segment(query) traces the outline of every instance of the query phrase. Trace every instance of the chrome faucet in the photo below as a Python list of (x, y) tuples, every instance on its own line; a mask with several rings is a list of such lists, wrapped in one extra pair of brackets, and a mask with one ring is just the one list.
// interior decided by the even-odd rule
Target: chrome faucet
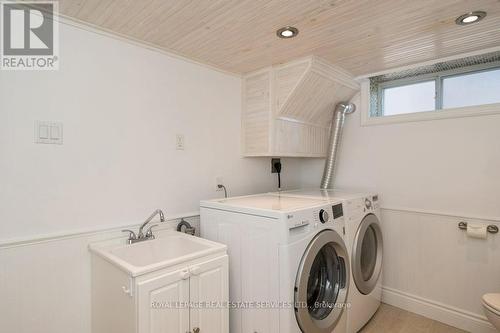
[(165, 222), (165, 219), (163, 211), (159, 209), (157, 209), (147, 218), (145, 222), (141, 225), (137, 234), (133, 231), (128, 229), (122, 230), (122, 232), (129, 232), (128, 244), (132, 244), (138, 242), (147, 240), (156, 239), (151, 229), (159, 224), (154, 224), (149, 226), (144, 234), (143, 230), (149, 222), (151, 222), (155, 216), (159, 215), (160, 219), (160, 222)]

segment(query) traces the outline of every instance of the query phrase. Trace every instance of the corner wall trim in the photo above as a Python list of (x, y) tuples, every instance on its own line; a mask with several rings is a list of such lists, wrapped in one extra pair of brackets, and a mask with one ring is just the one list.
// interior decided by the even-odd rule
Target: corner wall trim
[(496, 331), (484, 316), (473, 313), (441, 303), (387, 287), (382, 287), (382, 302), (423, 316), (473, 333), (495, 333)]

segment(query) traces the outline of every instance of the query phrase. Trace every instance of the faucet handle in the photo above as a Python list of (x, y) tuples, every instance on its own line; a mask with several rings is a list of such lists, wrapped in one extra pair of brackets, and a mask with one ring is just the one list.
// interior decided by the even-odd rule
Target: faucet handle
[(137, 239), (137, 237), (134, 231), (128, 229), (124, 229), (124, 230), (121, 231), (124, 232), (128, 232), (129, 234), (129, 240), (133, 240)]
[(149, 227), (146, 231), (145, 236), (145, 237), (149, 237), (147, 238), (153, 237), (152, 228), (156, 227), (157, 225), (158, 227), (158, 224), (154, 224), (150, 226)]

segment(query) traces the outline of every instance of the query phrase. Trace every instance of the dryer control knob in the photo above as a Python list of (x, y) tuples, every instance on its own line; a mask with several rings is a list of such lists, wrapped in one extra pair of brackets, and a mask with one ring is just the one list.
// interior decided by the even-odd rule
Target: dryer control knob
[(319, 217), (321, 222), (324, 223), (328, 222), (329, 218), (329, 216), (328, 212), (322, 209), (321, 210), (319, 213)]
[(371, 209), (372, 208), (372, 204), (371, 199), (370, 201), (367, 197), (365, 200), (365, 206), (367, 209)]

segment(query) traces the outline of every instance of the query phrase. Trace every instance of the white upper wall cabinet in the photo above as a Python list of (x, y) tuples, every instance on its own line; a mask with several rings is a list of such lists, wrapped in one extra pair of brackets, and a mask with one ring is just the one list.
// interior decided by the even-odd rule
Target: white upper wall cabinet
[(359, 84), (351, 74), (317, 57), (312, 56), (303, 59), (280, 65), (270, 67), (245, 75), (243, 79), (242, 142), (243, 156), (320, 157), (325, 157), (328, 144), (329, 130), (334, 108), (337, 103), (343, 101), (349, 101), (360, 89)]

